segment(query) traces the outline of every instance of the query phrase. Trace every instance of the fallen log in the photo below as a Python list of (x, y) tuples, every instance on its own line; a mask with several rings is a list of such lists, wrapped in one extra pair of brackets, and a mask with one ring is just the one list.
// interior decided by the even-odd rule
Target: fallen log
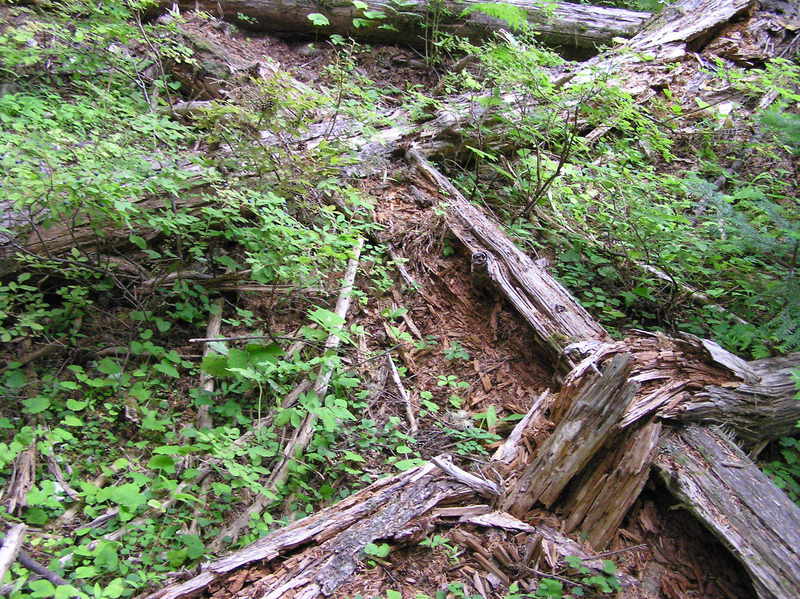
[(571, 362), (562, 350), (575, 341), (595, 340), (600, 341), (608, 339), (607, 333), (572, 296), (566, 289), (522, 251), (506, 236), (497, 224), (489, 220), (483, 212), (468, 202), (446, 177), (430, 164), (416, 148), (412, 147), (407, 151), (407, 159), (446, 196), (443, 200), (447, 207), (447, 222), (450, 229), (472, 254), (474, 266), (479, 263), (485, 277), (500, 291), (531, 326), (542, 350), (553, 364), (562, 369)]
[(785, 356), (752, 361), (747, 363), (758, 379), (733, 386), (708, 386), (689, 400), (664, 413), (664, 417), (684, 422), (698, 422), (723, 425), (732, 429), (740, 439), (750, 444), (772, 441), (797, 432), (796, 424), (800, 419), (800, 402), (797, 398), (797, 390), (791, 372), (800, 366), (800, 352)]
[[(339, 34), (366, 41), (424, 47), (437, 35), (455, 35), (469, 38), (474, 41), (487, 39), (496, 31), (510, 28), (506, 22), (475, 10), (478, 0), (444, 0), (438, 9), (420, 0), (366, 0), (366, 9), (360, 9), (349, 2), (321, 4), (312, 0), (298, 0), (288, 3), (277, 0), (227, 0), (223, 2), (185, 0), (177, 4), (184, 10), (202, 10), (246, 28), (284, 36), (311, 36)], [(509, 0), (504, 3), (514, 7), (527, 16), (527, 23), (541, 41), (549, 45), (595, 51), (598, 46), (611, 44), (614, 38), (627, 38), (634, 34), (649, 17), (650, 13), (561, 2), (550, 8), (534, 1)], [(313, 13), (322, 14), (329, 22), (323, 26), (315, 26), (307, 16)], [(170, 6), (170, 2), (163, 2), (161, 6)]]
[(566, 517), (565, 532), (580, 531), (581, 536), (596, 550), (604, 549), (613, 538), (627, 513), (639, 496), (650, 475), (651, 463), (660, 438), (662, 426), (660, 422), (649, 422), (633, 431), (626, 431), (613, 437), (605, 446), (598, 459), (591, 461), (572, 485), (578, 490), (564, 502), (562, 510)]
[(746, 569), (760, 599), (794, 599), (800, 586), (800, 509), (761, 472), (732, 441), (718, 431), (694, 425), (675, 431), (663, 438), (655, 467), (671, 492), (724, 544)]

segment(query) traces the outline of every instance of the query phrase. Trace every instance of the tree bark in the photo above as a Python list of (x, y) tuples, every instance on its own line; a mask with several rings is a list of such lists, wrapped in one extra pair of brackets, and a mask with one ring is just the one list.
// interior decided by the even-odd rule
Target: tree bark
[[(339, 34), (367, 41), (393, 44), (398, 43), (423, 47), (438, 35), (459, 35), (475, 41), (490, 38), (493, 33), (510, 27), (504, 22), (477, 12), (462, 16), (464, 10), (479, 4), (477, 0), (445, 0), (438, 5), (418, 0), (400, 3), (389, 0), (367, 0), (367, 10), (383, 13), (386, 18), (375, 18), (359, 27), (353, 25), (353, 18), (364, 18), (364, 12), (355, 8), (351, 2), (322, 3), (311, 0), (227, 0), (220, 2), (213, 0), (185, 0), (178, 3), (183, 10), (200, 9), (246, 28), (284, 36), (291, 35), (313, 36)], [(557, 3), (551, 12), (535, 1), (508, 0), (507, 4), (520, 8), (527, 14), (527, 21), (542, 42), (568, 49), (576, 48), (593, 52), (598, 46), (611, 44), (614, 38), (629, 38), (649, 19), (651, 13), (567, 3)], [(307, 16), (313, 13), (323, 14), (331, 24), (322, 27), (313, 25)], [(388, 24), (392, 28), (380, 28)]]
[(761, 472), (732, 441), (716, 431), (692, 425), (666, 436), (662, 441), (655, 466), (670, 490), (732, 553), (748, 571), (758, 596), (763, 599), (795, 599), (800, 588), (800, 509)]

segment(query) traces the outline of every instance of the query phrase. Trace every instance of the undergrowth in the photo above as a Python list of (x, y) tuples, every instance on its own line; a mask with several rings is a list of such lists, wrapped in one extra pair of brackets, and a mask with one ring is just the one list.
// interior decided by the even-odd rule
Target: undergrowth
[[(202, 561), (231, 513), (259, 492), (273, 499), (236, 544), (241, 545), (347, 495), (382, 474), (365, 463), (400, 472), (422, 461), (414, 440), (396, 418), (362, 418), (368, 394), (352, 363), (324, 347), (331, 334), (353, 347), (364, 333), (332, 312), (342, 273), (361, 239), (370, 238), (361, 261), (370, 281), (352, 292), (357, 303), (392, 287), (392, 266), (372, 238), (371, 199), (341, 173), (354, 159), (329, 131), (300, 153), (288, 142), (306, 133), (320, 112), (379, 126), (381, 91), (356, 72), (357, 44), (336, 37), (337, 54), (320, 91), (298, 90), (281, 74), (248, 79), (188, 118), (172, 115), (169, 104), (196, 99), (165, 67), (169, 63), (201, 69), (180, 31), (180, 20), (143, 22), (148, 2), (75, 0), (47, 5), (48, 12), (5, 6), (0, 23), (0, 106), (3, 228), (33, 230), (0, 261), (0, 339), (3, 343), (0, 483), (23, 494), (3, 497), (0, 518), (30, 526), (29, 543), (52, 571), (73, 581), (58, 588), (16, 564), (2, 583), (6, 597), (127, 597), (186, 573)], [(510, 234), (531, 253), (555, 252), (553, 269), (592, 312), (617, 334), (630, 325), (685, 330), (715, 337), (730, 349), (757, 357), (800, 349), (796, 191), (787, 171), (731, 174), (724, 191), (710, 183), (724, 169), (713, 143), (723, 124), (713, 113), (697, 125), (708, 144), (694, 170), (665, 176), (657, 167), (676, 156), (669, 132), (603, 76), (555, 87), (545, 71), (562, 60), (520, 36), (480, 48), (442, 35), (436, 49), (476, 53), (482, 70), (448, 74), (444, 89), (481, 94), (487, 116), (474, 136), (481, 141), (464, 149), (463, 190), (501, 215)], [(442, 372), (433, 391), (420, 391), (420, 414), (437, 420), (458, 454), (481, 455), (497, 440), (495, 407), (473, 415), (465, 411), (464, 381)], [(799, 76), (796, 65), (773, 64), (759, 81), (724, 73), (756, 95), (776, 85), (784, 92), (773, 110), (742, 126), (763, 131), (746, 150), (772, 158), (797, 150), (796, 117), (788, 111)], [(293, 461), (286, 482), (274, 489), (263, 485), (287, 438), (310, 413), (320, 422), (307, 449)], [(306, 389), (287, 405), (284, 398), (323, 366), (334, 372), (324, 398)], [(229, 338), (198, 343), (211, 317), (219, 315)], [(412, 341), (391, 322), (403, 316), (400, 308), (383, 315), (393, 342)], [(441, 352), (447, 361), (467, 363), (471, 353), (456, 341)], [(609, 126), (615, 134), (589, 145), (582, 133)], [(260, 292), (260, 311), (235, 292), (243, 286)], [(206, 410), (213, 426), (199, 425), (194, 416)], [(689, 288), (700, 290), (713, 301), (697, 303)], [(431, 100), (409, 96), (422, 113)], [(426, 349), (437, 348), (436, 339), (417, 340)], [(216, 379), (213, 392), (204, 385), (206, 375)], [(665, 95), (665, 110), (678, 110)]]

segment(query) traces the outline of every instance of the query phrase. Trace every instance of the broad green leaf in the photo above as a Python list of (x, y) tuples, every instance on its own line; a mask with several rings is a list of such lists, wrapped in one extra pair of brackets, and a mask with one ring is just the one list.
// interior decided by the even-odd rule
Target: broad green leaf
[(201, 369), (208, 374), (214, 377), (229, 377), (230, 373), (227, 371), (228, 363), (227, 357), (219, 354), (208, 354), (203, 359), (201, 363)]
[(22, 402), (25, 408), (25, 413), (30, 414), (37, 414), (42, 412), (50, 406), (50, 399), (42, 396), (36, 396), (31, 398), (26, 399)]
[(161, 470), (168, 473), (173, 473), (175, 470), (175, 461), (170, 455), (155, 455), (149, 460), (148, 465), (149, 468)]
[(271, 362), (275, 362), (277, 359), (283, 352), (282, 348), (277, 343), (273, 343), (268, 345), (256, 344), (248, 344), (244, 349), (249, 353), (253, 363)]
[(44, 579), (40, 579), (28, 583), (32, 591), (32, 592), (29, 596), (33, 598), (48, 597), (54, 597), (56, 587), (48, 580)]
[(311, 13), (306, 17), (311, 21), (313, 25), (318, 26), (326, 26), (330, 24), (330, 22), (327, 17), (319, 13)]
[(97, 369), (102, 373), (110, 376), (113, 375), (120, 374), (122, 370), (121, 366), (114, 360), (110, 358), (104, 358), (97, 364)]
[(163, 361), (154, 365), (153, 368), (157, 371), (174, 378), (179, 378), (180, 376), (179, 372), (173, 365)]
[(80, 411), (84, 409), (89, 403), (88, 401), (81, 401), (73, 399), (67, 399), (66, 405), (69, 410), (76, 411)]

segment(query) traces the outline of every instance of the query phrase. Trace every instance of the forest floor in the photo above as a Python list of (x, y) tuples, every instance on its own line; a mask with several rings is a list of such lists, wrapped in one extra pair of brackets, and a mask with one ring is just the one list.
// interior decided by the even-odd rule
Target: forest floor
[[(359, 356), (370, 355), (396, 345), (406, 381), (413, 381), (413, 403), (418, 406), (423, 391), (443, 410), (418, 418), (417, 448), (423, 459), (454, 450), (464, 467), (487, 463), (488, 454), (456, 450), (450, 431), (493, 407), (498, 421), (486, 431), (499, 440), (485, 446), (491, 451), (512, 428), (514, 420), (505, 418), (524, 414), (531, 400), (555, 384), (552, 371), (532, 350), (535, 346), (529, 327), (502, 298), (481, 296), (470, 286), (469, 257), (448, 233), (441, 216), (430, 206), (407, 193), (410, 184), (424, 190), (428, 184), (408, 172), (399, 162), (396, 169), (381, 182), (367, 182), (365, 191), (375, 199), (374, 220), (383, 226), (379, 241), (395, 248), (416, 288), (396, 274), (391, 287), (381, 295), (357, 281), (369, 302), (352, 308), (352, 321), (365, 329)], [(672, 504), (668, 494), (654, 479), (634, 506), (608, 551), (621, 570), (643, 581), (641, 586), (625, 590), (624, 597), (745, 599), (753, 596), (748, 578), (719, 542), (689, 515)], [(388, 587), (399, 590), (406, 598), (422, 592), (433, 596), (452, 582), (471, 581), (475, 572), (486, 572), (473, 549), (460, 547), (450, 539), (454, 530), (465, 530), (492, 554), (498, 547), (525, 546), (528, 534), (462, 525), (421, 532), (420, 540), (428, 533), (442, 535), (442, 545), (434, 548), (410, 544), (382, 559), (371, 560), (335, 597), (377, 596)], [(206, 23), (189, 21), (197, 33), (234, 52), (242, 59), (260, 60), (267, 56), (298, 80), (311, 86), (325, 76), (324, 67), (336, 60), (336, 49), (328, 43), (288, 42), (267, 35), (223, 34)], [(396, 88), (399, 92), (418, 85), (429, 88), (439, 83), (439, 72), (425, 65), (424, 56), (406, 48), (381, 45), (355, 54), (358, 72), (385, 89)], [(381, 426), (391, 418), (406, 419), (404, 398), (386, 374), (383, 359), (358, 367), (365, 379), (379, 382), (370, 396), (367, 416)], [(245, 585), (264, 573), (258, 566), (240, 570), (209, 588), (215, 599), (231, 598)], [(256, 294), (244, 294), (242, 306), (265, 318), (275, 318), (274, 307)], [(552, 423), (543, 419), (531, 427), (526, 443), (537, 445), (552, 431)], [(456, 405), (449, 401), (453, 389), (437, 384), (445, 372), (468, 385), (455, 391), (464, 402)], [(542, 510), (531, 512), (531, 522), (560, 526), (559, 516)], [(386, 327), (384, 314), (403, 311), (393, 332)], [(370, 463), (368, 454), (365, 470), (377, 473), (387, 468), (379, 458)], [(410, 334), (412, 342), (397, 340), (397, 332)], [(286, 321), (274, 323), (276, 329), (293, 329)], [(505, 583), (518, 572), (509, 564)], [(243, 331), (223, 331), (233, 336)]]
[[(379, 429), (394, 419), (410, 429), (408, 402), (416, 413), (415, 450), (423, 460), (448, 452), (466, 471), (488, 465), (490, 453), (499, 445), (536, 396), (559, 385), (552, 370), (534, 350), (536, 345), (528, 324), (500, 296), (485, 295), (472, 287), (469, 256), (448, 232), (441, 214), (424, 199), (431, 185), (399, 163), (381, 179), (360, 182), (362, 190), (374, 200), (373, 219), (382, 227), (368, 243), (392, 248), (404, 266), (403, 277), (395, 268), (387, 275), (374, 262), (358, 275), (356, 286), (367, 300), (353, 305), (347, 321), (362, 328), (355, 347), (342, 361), (363, 380), (369, 392), (366, 412), (356, 417), (373, 421)], [(603, 555), (613, 559), (622, 572), (640, 580), (641, 585), (623, 590), (621, 597), (681, 599), (749, 599), (754, 593), (745, 572), (718, 541), (677, 504), (653, 476)], [(413, 540), (386, 556), (365, 560), (357, 574), (333, 596), (343, 598), (379, 596), (387, 587), (401, 592), (404, 599), (423, 593), (434, 596), (455, 581), (473, 582), (476, 572), (505, 585), (521, 572), (514, 554), (530, 540), (525, 532), (458, 524), (455, 520), (449, 525), (419, 529)], [(289, 42), (269, 36), (216, 28), (209, 22), (189, 19), (184, 27), (246, 61), (272, 59), (297, 80), (313, 87), (326, 78), (324, 67), (337, 61), (337, 49), (325, 42)], [(358, 72), (385, 90), (403, 92), (417, 86), (427, 90), (437, 85), (446, 63), (436, 68), (427, 66), (424, 55), (406, 48), (378, 46), (354, 53)], [(227, 294), (225, 301), (236, 308), (250, 311), (273, 331), (299, 330), (314, 296), (298, 294), (288, 298), (251, 290)], [(228, 599), (267, 571), (268, 566), (249, 565), (208, 588), (210, 598)], [(395, 473), (377, 448), (358, 450), (365, 460), (360, 469), (375, 476)], [(553, 424), (543, 417), (530, 426), (524, 444), (537, 446), (552, 432)], [(84, 323), (84, 330), (98, 335), (86, 343), (115, 345), (115, 339), (104, 339), (103, 313)], [(536, 509), (529, 514), (530, 524), (545, 523), (558, 529), (562, 522), (558, 514)], [(393, 359), (410, 391), (397, 387), (387, 361)], [(227, 326), (220, 331), (221, 338), (249, 334), (247, 329)], [(182, 355), (198, 357), (198, 347), (188, 343), (178, 347)], [(501, 571), (486, 570), (486, 555), (498, 557)], [(355, 477), (334, 482), (334, 489), (358, 485)], [(480, 433), (460, 434), (471, 423), (478, 423)], [(452, 539), (461, 535), (474, 541), (466, 547)], [(419, 544), (425, 537), (439, 539), (432, 547)], [(336, 288), (338, 277), (332, 276), (326, 295)], [(287, 500), (286, 520), (295, 518)], [(495, 482), (502, 484), (505, 473), (498, 470)], [(187, 405), (186, 425), (195, 417)], [(393, 94), (387, 93), (381, 100), (391, 105)], [(181, 380), (175, 390), (195, 383)], [(556, 256), (536, 256), (553, 261)], [(414, 187), (423, 193), (408, 193)]]

